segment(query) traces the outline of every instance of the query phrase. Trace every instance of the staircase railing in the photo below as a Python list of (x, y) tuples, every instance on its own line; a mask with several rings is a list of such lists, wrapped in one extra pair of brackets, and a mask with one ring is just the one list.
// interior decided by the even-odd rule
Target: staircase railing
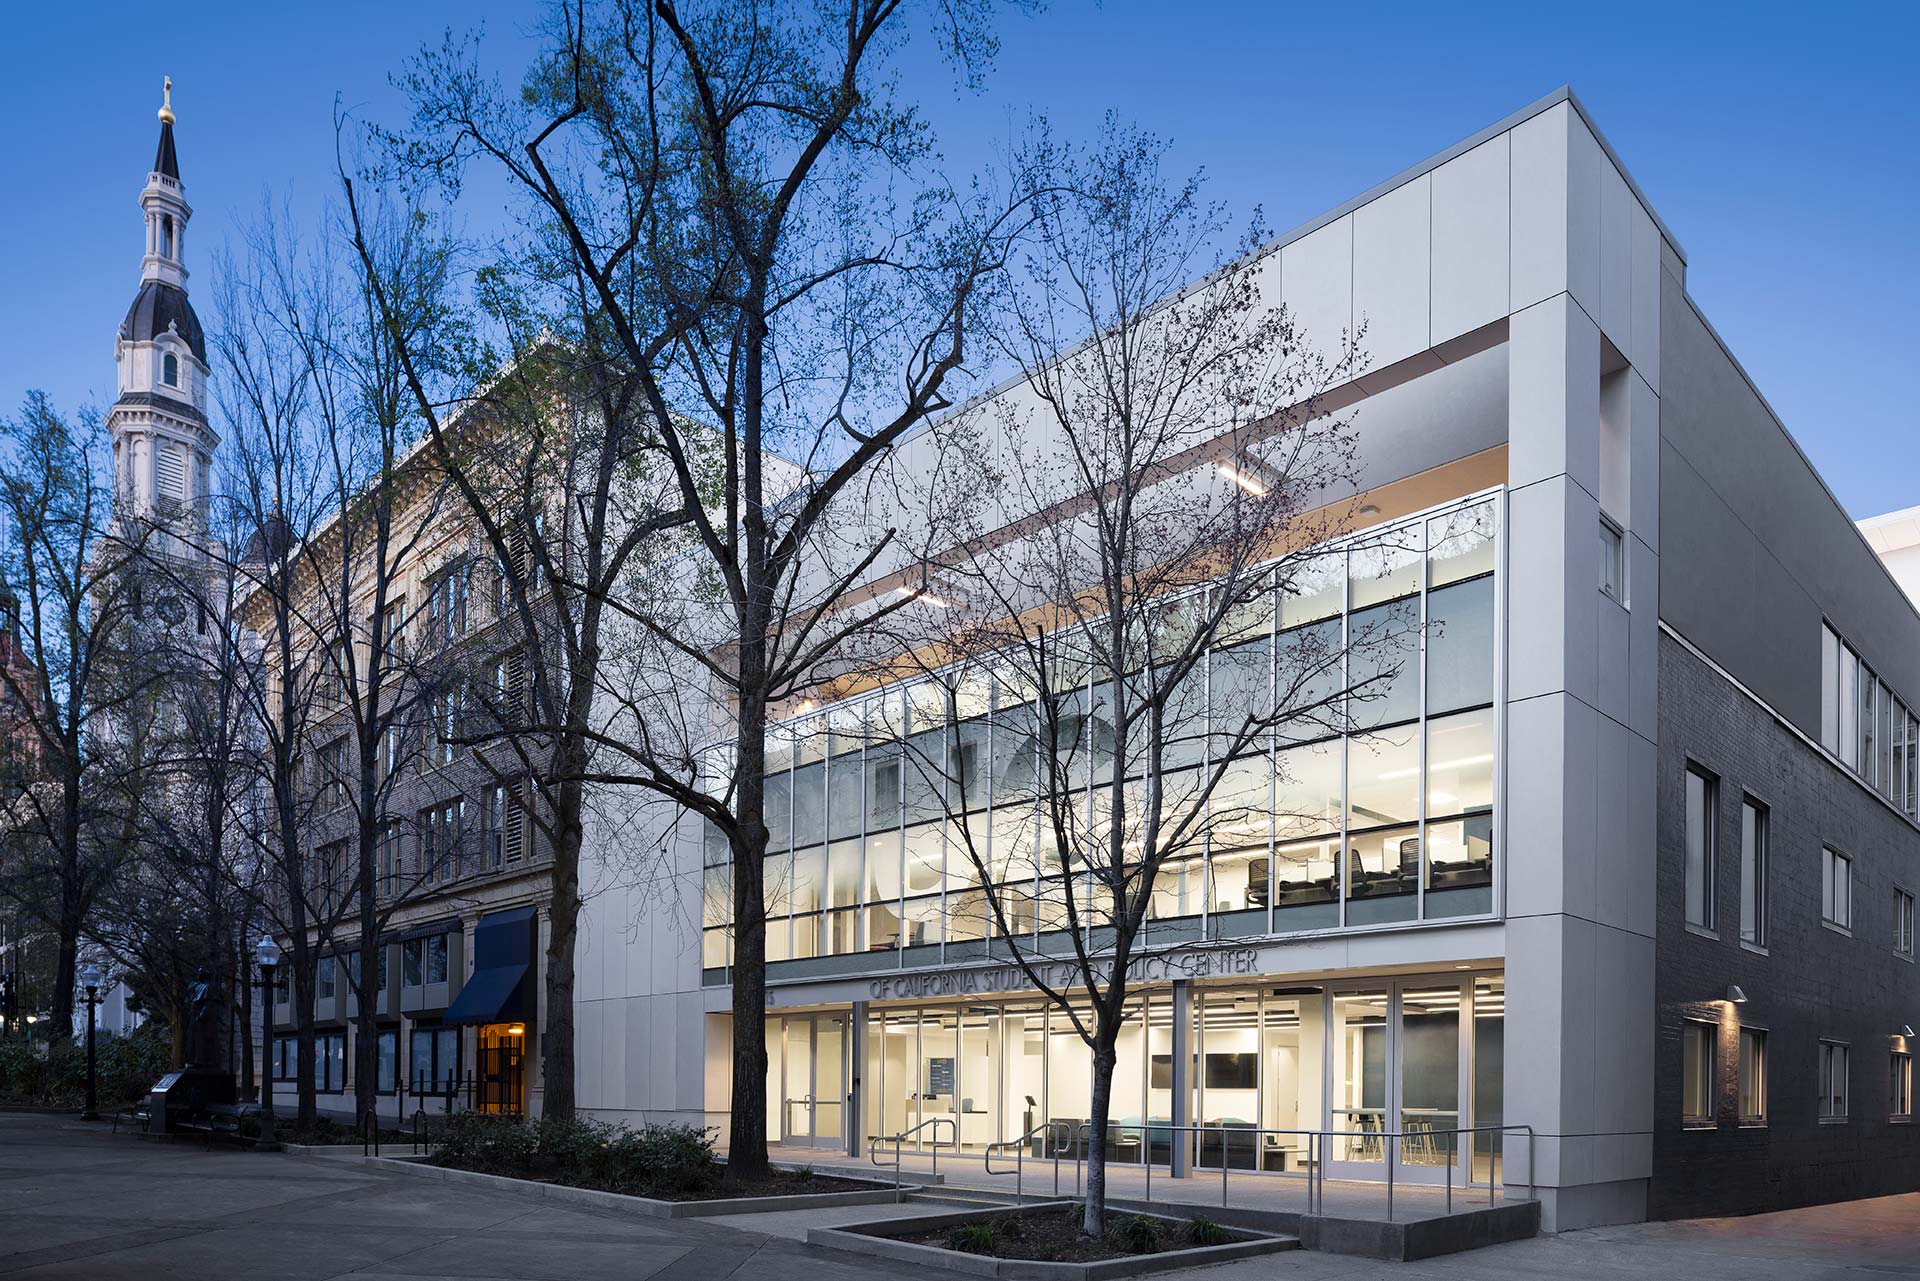
[(938, 1127), (943, 1124), (948, 1126), (952, 1135), (950, 1146), (958, 1148), (957, 1123), (950, 1117), (932, 1117), (896, 1134), (869, 1140), (869, 1156), (874, 1166), (884, 1168), (879, 1158), (879, 1146), (891, 1142), (894, 1155), (893, 1166), (896, 1178), (896, 1190), (901, 1186), (902, 1151), (905, 1139), (915, 1135), (921, 1130), (932, 1127), (932, 1135), (929, 1142), (932, 1155), (932, 1173), (937, 1182), (937, 1163), (940, 1144)]
[[(1037, 1125), (1020, 1137), (989, 1144), (985, 1149), (983, 1162), (986, 1175), (999, 1177), (1012, 1172), (1016, 1178), (1016, 1201), (1022, 1197), (1024, 1157), (1033, 1138), (1045, 1132), (1050, 1136), (1046, 1145), (1050, 1149), (1054, 1164), (1054, 1196), (1059, 1196), (1061, 1155), (1067, 1139), (1069, 1122), (1062, 1120), (1051, 1120)], [(992, 1165), (992, 1153), (1010, 1148), (1016, 1151), (1015, 1170), (995, 1170)]]

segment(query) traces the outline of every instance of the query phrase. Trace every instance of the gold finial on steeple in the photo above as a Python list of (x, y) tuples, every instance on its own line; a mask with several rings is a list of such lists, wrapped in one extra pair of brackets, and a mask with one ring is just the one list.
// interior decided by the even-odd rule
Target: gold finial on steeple
[(158, 118), (163, 124), (172, 125), (175, 121), (175, 116), (171, 106), (171, 77), (166, 75), (163, 79), (163, 105), (158, 112)]

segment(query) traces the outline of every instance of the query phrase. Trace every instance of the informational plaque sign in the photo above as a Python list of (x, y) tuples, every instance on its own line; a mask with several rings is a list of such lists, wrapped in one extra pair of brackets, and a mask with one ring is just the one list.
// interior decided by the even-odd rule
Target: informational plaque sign
[(935, 1057), (927, 1059), (927, 1086), (926, 1093), (930, 1096), (953, 1095), (956, 1081), (955, 1059), (951, 1057)]

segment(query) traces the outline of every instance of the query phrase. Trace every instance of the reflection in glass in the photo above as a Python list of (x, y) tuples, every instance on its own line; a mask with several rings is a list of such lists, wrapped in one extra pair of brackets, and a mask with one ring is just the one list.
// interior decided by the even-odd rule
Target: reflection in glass
[(1333, 1002), (1334, 1045), (1332, 1123), (1337, 1139), (1332, 1143), (1331, 1159), (1379, 1164), (1384, 1162), (1387, 1081), (1388, 997), (1384, 989), (1366, 992), (1336, 995)]
[(1493, 663), (1495, 641), (1493, 618), (1493, 578), (1486, 577), (1431, 592), (1428, 601), (1427, 654), (1427, 709), (1430, 714), (1493, 702)]
[[(1474, 980), (1473, 1066), (1472, 1071), (1472, 1122), (1473, 1127), (1498, 1126), (1504, 1123), (1504, 976), (1490, 976)], [(1502, 1179), (1500, 1167), (1504, 1144), (1500, 1135), (1488, 1132), (1475, 1134), (1470, 1178), (1475, 1182)]]
[(1430, 587), (1437, 587), (1494, 571), (1494, 504), (1488, 501), (1431, 518), (1428, 523)]
[(1459, 1128), (1461, 990), (1459, 985), (1403, 990), (1400, 1038), (1401, 1079), (1399, 1129), (1404, 1133), (1398, 1151), (1401, 1162), (1414, 1165), (1445, 1165), (1455, 1149), (1455, 1137), (1448, 1132)]

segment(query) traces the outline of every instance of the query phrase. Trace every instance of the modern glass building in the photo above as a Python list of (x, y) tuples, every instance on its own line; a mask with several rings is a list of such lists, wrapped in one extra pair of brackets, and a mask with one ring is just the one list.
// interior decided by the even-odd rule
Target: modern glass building
[[(1193, 1166), (1295, 1174), (1312, 1155), (1337, 1177), (1529, 1184), (1551, 1229), (1674, 1214), (1749, 1210), (1920, 1187), (1907, 1028), (1920, 1019), (1912, 907), (1920, 876), (1910, 724), (1920, 701), (1920, 619), (1686, 293), (1686, 256), (1570, 92), (1557, 92), (1262, 249), (1263, 281), (1311, 335), (1365, 325), (1368, 371), (1331, 399), (1355, 416), (1360, 470), (1349, 529), (1246, 609), (1213, 652), (1165, 771), (1170, 797), (1199, 772), (1225, 768), (1199, 841), (1158, 875), (1119, 1053), (1112, 1114), (1115, 1160), (1172, 1167), (1181, 1126)], [(768, 1132), (791, 1148), (854, 1153), (936, 1118), (966, 1154), (1057, 1124), (1069, 1136), (1090, 1113), (1091, 1056), (1070, 1012), (1038, 992), (988, 908), (990, 898), (1049, 984), (1069, 975), (1065, 904), (1089, 887), (1062, 873), (1039, 816), (1055, 785), (1019, 683), (977, 672), (883, 685), (824, 707), (785, 708), (768, 783)], [(726, 846), (685, 820), (671, 831), (672, 901), (609, 890), (588, 898), (579, 962), (580, 1102), (601, 1116), (722, 1119), (729, 1099), (731, 916)], [(1386, 673), (1348, 716), (1283, 718), (1261, 739), (1224, 754), (1220, 726), (1270, 699), (1294, 647), (1350, 648), (1346, 681)], [(1101, 691), (1089, 682), (1073, 715), (1091, 799), (1103, 755)], [(894, 460), (908, 475), (931, 457), (923, 437)], [(610, 845), (587, 884), (620, 885)]]

